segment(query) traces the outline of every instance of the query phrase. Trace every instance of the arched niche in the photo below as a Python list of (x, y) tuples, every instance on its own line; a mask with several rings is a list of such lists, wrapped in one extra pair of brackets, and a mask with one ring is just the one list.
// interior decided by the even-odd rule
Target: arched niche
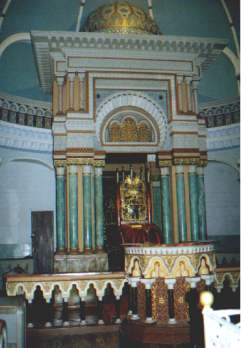
[(117, 150), (122, 152), (129, 151), (134, 148), (138, 153), (138, 147), (142, 152), (157, 151), (165, 144), (167, 137), (167, 117), (159, 105), (148, 96), (140, 92), (128, 91), (126, 92), (116, 93), (105, 99), (98, 107), (96, 113), (96, 129), (97, 145), (108, 152), (108, 150), (113, 151)]

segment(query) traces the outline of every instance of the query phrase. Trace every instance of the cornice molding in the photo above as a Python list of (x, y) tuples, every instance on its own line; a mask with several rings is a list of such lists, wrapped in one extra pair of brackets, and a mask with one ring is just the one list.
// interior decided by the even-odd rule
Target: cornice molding
[(208, 151), (213, 150), (226, 149), (235, 147), (240, 146), (240, 124), (231, 124), (233, 125), (219, 127), (209, 128), (208, 130), (207, 143), (207, 147)]
[[(138, 57), (144, 61), (154, 55), (156, 60), (181, 61), (186, 61), (193, 62), (204, 71), (217, 57), (222, 51), (227, 44), (226, 40), (214, 38), (205, 38), (155, 35), (118, 34), (81, 32), (81, 33), (54, 31), (31, 31), (31, 38), (35, 54), (40, 81), (40, 84), (46, 94), (50, 92), (52, 79), (54, 74), (54, 64), (51, 64), (53, 57), (53, 53), (63, 64), (70, 54), (76, 56), (76, 52), (99, 50), (100, 52), (108, 52), (108, 59), (111, 58), (110, 52), (113, 52), (112, 59), (116, 56), (114, 51), (119, 50), (126, 54), (127, 51), (136, 55), (138, 51)], [(161, 59), (156, 56), (161, 52)]]
[(51, 153), (53, 148), (53, 139), (51, 131), (46, 129), (42, 129), (8, 123), (9, 122), (0, 121), (0, 146), (22, 150), (42, 152)]

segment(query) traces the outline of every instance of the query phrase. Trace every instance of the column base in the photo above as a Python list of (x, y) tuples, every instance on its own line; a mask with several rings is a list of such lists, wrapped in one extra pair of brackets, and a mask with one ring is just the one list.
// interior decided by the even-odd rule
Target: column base
[(145, 321), (145, 323), (150, 324), (156, 323), (156, 319), (155, 321), (152, 317), (147, 317)]
[(61, 249), (56, 251), (56, 255), (65, 255), (66, 253), (66, 249)]
[(72, 255), (78, 255), (79, 253), (78, 249), (73, 249), (69, 251), (69, 254)]
[(68, 254), (62, 255), (56, 254), (54, 257), (54, 273), (70, 273), (93, 272), (108, 272), (108, 257), (106, 253), (99, 253), (97, 254), (89, 254), (85, 255), (81, 254), (73, 255)]

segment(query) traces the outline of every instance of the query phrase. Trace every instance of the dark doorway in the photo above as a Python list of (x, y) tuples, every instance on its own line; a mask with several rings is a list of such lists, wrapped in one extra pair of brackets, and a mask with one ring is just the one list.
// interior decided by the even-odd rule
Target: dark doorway
[(105, 246), (108, 254), (109, 264), (109, 269), (112, 271), (118, 271), (122, 270), (124, 266), (124, 262), (123, 249), (121, 245), (120, 231), (119, 230), (117, 221), (116, 198), (117, 187), (116, 178), (116, 172), (109, 172), (105, 171), (103, 179), (104, 197), (104, 204), (105, 226), (105, 231), (106, 237)]
[(42, 211), (40, 212), (32, 212), (31, 216), (32, 230), (32, 251), (34, 266), (34, 272), (39, 274), (44, 273), (53, 273), (53, 254), (54, 250), (53, 239), (53, 211)]

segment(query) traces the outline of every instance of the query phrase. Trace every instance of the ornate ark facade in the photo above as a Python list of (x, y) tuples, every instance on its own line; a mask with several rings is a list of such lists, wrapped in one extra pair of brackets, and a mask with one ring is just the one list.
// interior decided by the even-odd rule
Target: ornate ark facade
[[(85, 33), (32, 31), (31, 36), (41, 88), (47, 92), (52, 91), (53, 129), (54, 148), (53, 156), (56, 173), (56, 252), (54, 256), (54, 275), (37, 275), (33, 278), (8, 277), (7, 288), (9, 296), (23, 291), (30, 303), (33, 298), (37, 282), (49, 302), (56, 285), (62, 294), (62, 298), (67, 302), (73, 285), (82, 301), (86, 299), (88, 286), (93, 283), (99, 302), (103, 297), (106, 286), (110, 283), (117, 299), (121, 297), (123, 284), (130, 283), (130, 309), (131, 320), (141, 319), (150, 324), (154, 321), (174, 323), (189, 321), (189, 314), (185, 299), (186, 293), (214, 284), (220, 288), (222, 280), (217, 272), (213, 244), (207, 240), (204, 177), (204, 168), (207, 163), (206, 126), (204, 118), (200, 117), (197, 98), (198, 84), (202, 74), (226, 46), (226, 40), (195, 37), (179, 37), (162, 35), (153, 21), (141, 10), (125, 2), (100, 7), (87, 20)], [(160, 217), (161, 243), (154, 243), (147, 239), (137, 243), (125, 243), (125, 272), (108, 272), (108, 258), (105, 248), (105, 196), (111, 188), (103, 185), (103, 174), (112, 173), (119, 180), (121, 176), (133, 178), (127, 175), (131, 163), (136, 178), (142, 177), (136, 174), (145, 170), (149, 189), (149, 202), (139, 203), (150, 207), (148, 221), (140, 217), (140, 212), (136, 213), (136, 223), (154, 223), (156, 215)], [(75, 275), (61, 273), (100, 272)], [(232, 286), (237, 287), (236, 274)], [(160, 195), (159, 200), (155, 200), (156, 195)], [(132, 209), (136, 206), (133, 200)]]

